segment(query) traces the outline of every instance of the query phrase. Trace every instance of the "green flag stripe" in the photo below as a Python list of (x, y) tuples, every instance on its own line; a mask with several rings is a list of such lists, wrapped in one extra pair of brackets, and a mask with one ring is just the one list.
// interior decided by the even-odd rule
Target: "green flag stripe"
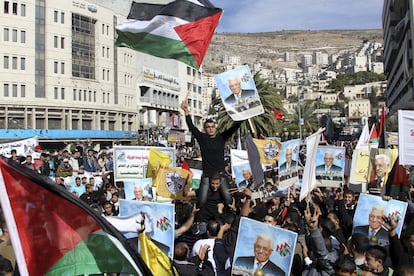
[(171, 39), (147, 33), (137, 33), (125, 32), (117, 31), (118, 35), (116, 46), (127, 47), (142, 52), (162, 58), (176, 59), (192, 66), (198, 68), (197, 62), (196, 62), (192, 53), (188, 49), (186, 45), (181, 41)]
[(51, 267), (45, 275), (52, 276), (68, 276), (88, 274), (100, 274), (106, 272), (118, 272), (128, 273), (134, 275), (138, 275), (136, 268), (134, 268), (125, 256), (106, 234), (92, 234), (67, 253)]

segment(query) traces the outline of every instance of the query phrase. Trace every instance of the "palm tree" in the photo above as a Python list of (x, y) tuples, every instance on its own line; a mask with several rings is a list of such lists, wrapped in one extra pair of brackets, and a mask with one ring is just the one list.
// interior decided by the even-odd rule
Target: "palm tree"
[[(282, 105), (282, 101), (277, 89), (270, 86), (268, 82), (265, 79), (261, 78), (259, 73), (254, 75), (254, 79), (259, 96), (264, 109), (264, 113), (249, 119), (242, 122), (240, 129), (241, 133), (243, 136), (250, 131), (256, 138), (260, 135), (272, 137), (275, 136), (276, 130), (281, 123), (274, 118), (274, 109), (276, 108), (283, 113), (286, 113)], [(212, 102), (213, 108), (209, 109), (217, 112), (217, 116), (219, 123), (219, 131), (229, 128), (233, 123), (233, 121), (227, 113), (222, 102), (221, 98), (217, 97)]]
[(300, 110), (301, 112), (299, 117), (299, 109), (296, 108), (294, 113), (289, 115), (288, 118), (289, 123), (290, 121), (290, 125), (295, 125), (298, 129), (299, 127), (299, 118), (301, 117), (303, 121), (303, 125), (302, 128), (306, 128), (309, 132), (315, 132), (318, 128), (318, 121), (313, 113), (315, 109), (313, 105), (307, 104), (306, 105), (302, 103), (300, 106)]

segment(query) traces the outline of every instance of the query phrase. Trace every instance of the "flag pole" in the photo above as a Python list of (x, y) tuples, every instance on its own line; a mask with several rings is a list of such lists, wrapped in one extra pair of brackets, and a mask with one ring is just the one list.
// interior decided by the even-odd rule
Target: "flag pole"
[(186, 94), (184, 100), (187, 101), (190, 93), (193, 88), (196, 76), (196, 74), (194, 74), (194, 75), (191, 82)]

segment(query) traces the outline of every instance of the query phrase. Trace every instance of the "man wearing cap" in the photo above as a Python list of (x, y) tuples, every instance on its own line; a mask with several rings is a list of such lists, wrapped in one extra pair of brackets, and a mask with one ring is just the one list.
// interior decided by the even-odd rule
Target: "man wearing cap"
[(69, 160), (68, 158), (64, 158), (62, 163), (60, 164), (59, 165), (56, 174), (56, 176), (61, 177), (65, 177), (72, 176), (73, 174), (73, 169), (71, 165), (69, 164)]

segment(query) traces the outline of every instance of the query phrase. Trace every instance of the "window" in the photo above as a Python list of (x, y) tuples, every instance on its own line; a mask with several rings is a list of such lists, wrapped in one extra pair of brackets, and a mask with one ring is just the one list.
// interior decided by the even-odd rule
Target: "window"
[(105, 48), (106, 47), (102, 46), (102, 57), (106, 56), (105, 55)]
[(18, 61), (17, 57), (12, 57), (12, 69), (17, 70), (17, 65)]
[(17, 42), (17, 38), (18, 34), (17, 29), (13, 29), (12, 32), (12, 40), (13, 42)]
[(106, 93), (104, 91), (103, 94), (103, 99), (102, 97), (103, 103), (105, 103), (105, 97)]
[(61, 24), (64, 24), (65, 20), (65, 13), (63, 12), (61, 12)]
[(12, 97), (17, 97), (17, 88), (18, 88), (17, 84), (13, 84), (12, 87)]
[(187, 75), (191, 75), (191, 68), (187, 66)]
[(65, 63), (63, 62), (61, 62), (61, 74), (65, 74)]
[(58, 11), (55, 10), (54, 13), (54, 22), (57, 23), (58, 21)]
[(54, 36), (54, 48), (58, 48), (58, 37), (56, 36)]
[(106, 28), (106, 34), (109, 35), (109, 25), (107, 25)]
[(89, 90), (88, 95), (89, 96), (88, 99), (90, 103), (92, 100), (92, 91)]
[(87, 99), (87, 92), (85, 89), (83, 94), (85, 95), (83, 95), (84, 97), (83, 96), (85, 103)]
[(109, 58), (109, 46), (107, 49), (107, 58)]
[(58, 87), (54, 87), (54, 99), (58, 99)]
[(102, 34), (106, 33), (105, 32), (105, 24), (102, 24)]
[(23, 99), (26, 95), (26, 85), (21, 85), (20, 88), (21, 96)]
[(61, 90), (61, 99), (64, 100), (65, 98), (65, 88), (62, 87)]
[(9, 69), (9, 56), (4, 56), (3, 61), (3, 68), (5, 69)]
[(9, 1), (4, 1), (4, 13), (7, 14), (9, 13)]
[(21, 4), (21, 16), (25, 17), (26, 15), (26, 4)]
[(20, 34), (21, 34), (20, 37), (20, 42), (24, 44), (25, 42), (26, 44), (26, 31), (21, 31)]
[(96, 102), (96, 93), (98, 92), (94, 91), (93, 94), (93, 101)]
[(77, 94), (76, 89), (73, 89), (73, 101), (76, 101), (77, 97)]
[(64, 44), (65, 38), (63, 37), (61, 37), (61, 49), (64, 49)]
[(82, 92), (80, 89), (79, 91), (78, 94), (79, 92), (78, 96), (78, 100), (81, 101), (82, 99)]
[(105, 69), (102, 69), (102, 80), (105, 80)]
[(13, 13), (15, 15), (17, 15), (17, 8), (18, 4), (17, 3), (13, 3), (13, 7), (12, 5), (13, 9), (12, 7)]
[(111, 70), (107, 70), (107, 81), (109, 81), (110, 71)]
[(21, 57), (20, 60), (20, 70), (25, 70), (25, 66), (26, 68), (25, 63), (26, 59), (23, 57)]
[(54, 73), (57, 74), (58, 72), (58, 63), (56, 60), (54, 63)]
[(4, 28), (3, 31), (3, 40), (5, 41), (9, 41), (9, 30), (8, 28)]
[(3, 93), (4, 97), (8, 97), (9, 95), (9, 84), (4, 84), (3, 87)]

